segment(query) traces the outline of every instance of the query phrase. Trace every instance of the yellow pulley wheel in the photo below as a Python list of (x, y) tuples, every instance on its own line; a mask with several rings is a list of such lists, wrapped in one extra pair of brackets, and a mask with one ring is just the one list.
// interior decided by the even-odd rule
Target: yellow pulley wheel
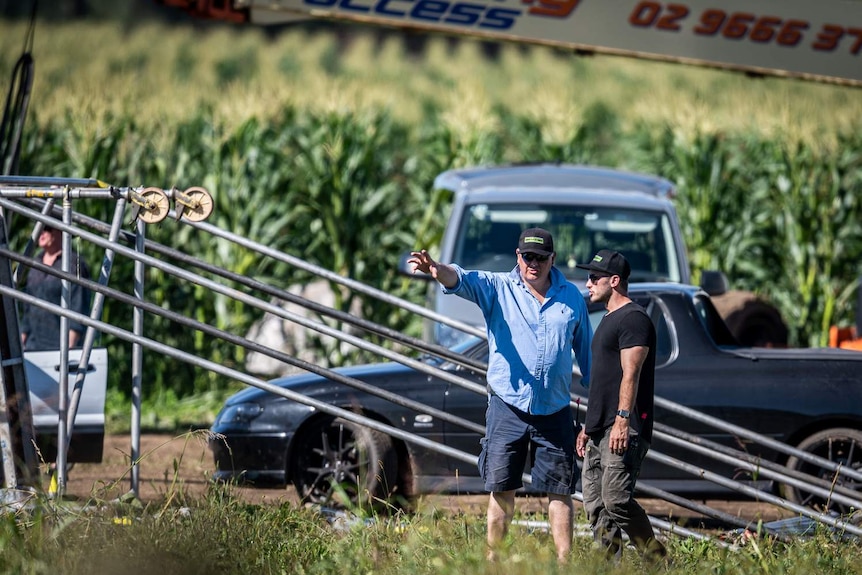
[(167, 217), (170, 207), (170, 203), (167, 195), (161, 188), (149, 187), (138, 193), (138, 197), (131, 200), (138, 208), (137, 217), (146, 223), (151, 224), (160, 222)]
[(187, 189), (183, 192), (184, 198), (175, 197), (175, 201), (182, 204), (182, 210), (177, 209), (177, 213), (181, 213), (181, 217), (185, 218), (193, 222), (199, 222), (208, 218), (211, 214), (214, 208), (214, 204), (212, 196), (205, 188), (199, 187), (192, 187)]

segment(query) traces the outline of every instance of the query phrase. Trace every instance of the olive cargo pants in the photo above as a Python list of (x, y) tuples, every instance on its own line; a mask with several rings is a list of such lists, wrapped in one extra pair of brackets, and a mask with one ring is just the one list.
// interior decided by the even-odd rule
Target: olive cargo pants
[(655, 538), (653, 530), (645, 511), (634, 499), (633, 494), (642, 462), (649, 448), (649, 443), (633, 436), (626, 453), (621, 455), (612, 453), (609, 446), (610, 429), (606, 429), (603, 433), (590, 436), (586, 448), (582, 476), (583, 500), (588, 519), (594, 534), (594, 540), (614, 556), (620, 557), (622, 552), (622, 530), (626, 533), (634, 544), (642, 551), (664, 555), (664, 548)]

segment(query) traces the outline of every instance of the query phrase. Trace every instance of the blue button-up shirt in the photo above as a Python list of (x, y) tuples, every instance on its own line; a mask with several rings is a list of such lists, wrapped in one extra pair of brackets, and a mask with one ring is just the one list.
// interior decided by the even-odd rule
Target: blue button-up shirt
[(551, 268), (551, 284), (544, 302), (539, 302), (522, 279), (516, 266), (509, 274), (465, 270), (459, 266), (453, 265), (458, 274), (458, 283), (451, 289), (443, 288), (444, 293), (452, 293), (478, 304), (485, 318), (489, 343), (489, 361), (487, 379), (491, 392), (510, 405), (524, 412), (539, 415), (553, 414), (569, 405), (574, 351), (583, 377), (581, 382), (586, 388), (590, 377), (592, 328), (583, 295), (557, 268)]

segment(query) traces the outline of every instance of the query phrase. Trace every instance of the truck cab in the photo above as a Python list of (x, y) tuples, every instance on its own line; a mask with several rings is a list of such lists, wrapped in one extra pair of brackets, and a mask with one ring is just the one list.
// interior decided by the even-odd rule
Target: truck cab
[[(466, 269), (507, 272), (517, 264), (515, 252), (521, 231), (530, 227), (543, 227), (554, 235), (557, 268), (571, 281), (580, 287), (586, 283), (586, 272), (576, 268), (576, 264), (588, 262), (600, 248), (610, 247), (624, 253), (632, 267), (631, 281), (690, 283), (690, 273), (676, 212), (671, 201), (674, 189), (670, 182), (658, 177), (605, 168), (555, 164), (532, 164), (448, 170), (435, 178), (435, 187), (453, 192), (452, 210), (442, 239), (439, 260), (445, 263), (456, 263)], [(482, 326), (484, 321), (477, 306), (461, 298), (444, 295), (437, 285), (432, 285), (430, 294), (433, 310), (476, 326)], [(442, 345), (452, 345), (467, 337), (452, 327), (429, 323), (425, 337)]]

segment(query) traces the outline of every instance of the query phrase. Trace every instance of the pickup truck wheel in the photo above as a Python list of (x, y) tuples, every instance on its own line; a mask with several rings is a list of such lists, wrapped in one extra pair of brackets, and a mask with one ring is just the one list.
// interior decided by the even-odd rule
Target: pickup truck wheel
[(386, 499), (394, 488), (397, 475), (397, 457), (391, 438), (385, 434), (340, 418), (326, 418), (319, 420), (303, 432), (295, 450), (296, 455), (293, 467), (294, 484), (302, 501), (336, 507), (346, 507), (362, 505), (368, 503), (375, 505)]
[[(858, 471), (862, 471), (862, 431), (849, 428), (832, 428), (813, 434), (799, 444), (798, 449), (814, 454)], [(818, 509), (822, 511), (833, 510), (843, 514), (852, 510), (845, 506), (836, 504), (823, 498), (793, 487), (785, 485), (783, 489), (786, 498), (795, 503)], [(816, 476), (831, 482), (835, 479), (835, 472), (823, 468), (795, 457), (789, 457), (787, 464), (788, 468)], [(862, 483), (839, 474), (836, 484), (857, 491), (862, 490)]]

